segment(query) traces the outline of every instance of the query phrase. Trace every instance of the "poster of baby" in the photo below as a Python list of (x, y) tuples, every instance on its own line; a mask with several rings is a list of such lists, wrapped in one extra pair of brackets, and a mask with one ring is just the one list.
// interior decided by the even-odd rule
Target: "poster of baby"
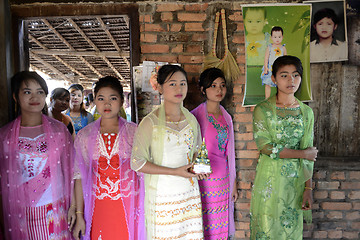
[(245, 32), (246, 64), (246, 76), (245, 93), (243, 101), (243, 106), (253, 106), (276, 93), (276, 84), (271, 80), (273, 62), (279, 57), (285, 55), (292, 55), (297, 57), (302, 61), (303, 67), (303, 72), (301, 86), (295, 95), (302, 101), (307, 101), (311, 100), (310, 74), (310, 55), (311, 9), (311, 4), (251, 4), (247, 5), (242, 5), (242, 9)]

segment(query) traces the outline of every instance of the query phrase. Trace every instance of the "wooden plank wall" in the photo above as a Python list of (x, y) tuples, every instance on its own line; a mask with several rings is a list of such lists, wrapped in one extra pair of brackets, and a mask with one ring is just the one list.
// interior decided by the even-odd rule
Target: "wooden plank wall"
[(360, 112), (359, 108), (360, 102), (360, 28), (360, 16), (347, 17), (348, 27), (347, 29), (348, 33), (349, 61), (328, 63), (311, 64), (311, 74), (313, 101), (309, 105), (313, 109), (315, 117), (315, 144), (319, 150), (319, 156), (324, 157), (360, 157)]
[(337, 63), (324, 63), (320, 64), (311, 64), (311, 73), (313, 96), (314, 101), (309, 104), (313, 109), (315, 117), (315, 144), (319, 150), (319, 155), (323, 157), (349, 157), (360, 156), (360, 113), (359, 109), (360, 101), (360, 67), (347, 64)]

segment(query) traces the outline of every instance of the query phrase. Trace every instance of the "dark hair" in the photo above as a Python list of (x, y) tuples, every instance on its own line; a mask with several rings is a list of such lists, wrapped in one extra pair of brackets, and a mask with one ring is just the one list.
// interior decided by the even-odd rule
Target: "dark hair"
[[(85, 89), (81, 86), (83, 85), (77, 84), (71, 84), (68, 89), (71, 94), (73, 91), (77, 91), (77, 90), (81, 91), (82, 94), (84, 90)], [(80, 111), (82, 116), (86, 117), (88, 113), (85, 109), (83, 101), (83, 99), (81, 99)]]
[[(16, 101), (16, 105), (17, 113), (18, 115), (20, 112), (20, 106), (18, 102), (19, 98), (20, 85), (24, 82), (26, 85), (29, 81), (33, 80), (37, 82), (44, 91), (46, 96), (47, 96), (48, 92), (48, 88), (46, 82), (40, 75), (35, 72), (29, 71), (23, 71), (16, 73), (11, 79), (11, 89), (12, 93), (15, 97)], [(42, 111), (42, 113), (47, 114), (47, 106), (45, 102), (45, 105)]]
[(329, 18), (335, 23), (333, 24), (338, 24), (338, 18), (334, 10), (329, 8), (325, 8), (318, 10), (314, 15), (313, 21), (313, 25), (316, 25), (321, 19), (325, 18)]
[(300, 59), (294, 56), (286, 55), (284, 56), (278, 57), (274, 62), (272, 66), (272, 73), (275, 78), (276, 76), (276, 75), (280, 68), (287, 65), (294, 65), (297, 71), (300, 75), (302, 78), (303, 70), (302, 64)]
[(218, 78), (221, 78), (225, 80), (226, 82), (224, 74), (220, 69), (216, 68), (208, 68), (201, 73), (199, 80), (199, 86), (203, 88), (202, 90), (202, 94), (206, 96), (206, 89), (210, 87), (214, 81)]
[[(311, 28), (311, 41), (315, 40), (315, 43), (319, 45), (320, 39), (317, 33), (315, 26), (318, 22), (324, 18), (328, 18), (332, 20), (336, 26), (338, 24), (339, 20), (334, 10), (329, 8), (324, 8), (319, 10), (314, 14), (313, 21)], [(335, 30), (333, 33), (333, 38), (331, 44), (332, 45), (338, 45), (334, 34)]]
[(54, 100), (58, 99), (62, 97), (66, 97), (70, 96), (70, 92), (67, 89), (63, 88), (56, 88), (51, 92), (50, 97), (50, 98)]
[(183, 73), (185, 75), (186, 81), (187, 79), (187, 74), (183, 68), (177, 65), (166, 64), (168, 65), (163, 65), (159, 70), (157, 74), (157, 82), (161, 85), (163, 85), (167, 79), (171, 77), (174, 73), (179, 72)]
[(283, 36), (283, 30), (280, 26), (276, 26), (272, 28), (271, 31), (271, 37), (273, 33), (275, 31), (281, 31), (281, 32)]
[(265, 7), (247, 7), (243, 8), (243, 19), (247, 18), (246, 17), (247, 12), (250, 11), (263, 11), (264, 15), (264, 19), (266, 19), (267, 14), (266, 9)]
[(89, 103), (94, 102), (94, 98), (93, 93), (89, 93), (87, 97), (88, 97), (88, 101)]
[(71, 89), (80, 90), (82, 93), (84, 90), (84, 89), (82, 85), (78, 84), (71, 84), (68, 89), (70, 92)]
[(124, 101), (123, 87), (122, 86), (120, 82), (116, 77), (111, 76), (107, 76), (102, 78), (101, 78), (95, 83), (94, 92), (95, 98), (97, 95), (97, 94), (101, 88), (105, 87), (109, 87), (119, 93), (120, 96), (122, 101)]

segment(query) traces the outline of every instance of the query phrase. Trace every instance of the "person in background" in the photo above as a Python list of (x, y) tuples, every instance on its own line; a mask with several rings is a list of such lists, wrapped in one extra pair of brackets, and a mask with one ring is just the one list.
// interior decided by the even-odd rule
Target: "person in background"
[(83, 93), (84, 89), (83, 88), (80, 84), (72, 84), (68, 89), (70, 93), (70, 107), (66, 112), (65, 114), (69, 116), (71, 119), (73, 123), (75, 130), (76, 135), (80, 129), (81, 130), (84, 127), (90, 123), (94, 121), (93, 115), (85, 110), (85, 109), (83, 101)]
[(131, 119), (131, 93), (129, 93), (126, 95), (125, 108), (126, 117), (127, 121), (129, 121), (130, 123)]
[(91, 113), (92, 108), (95, 106), (94, 101), (93, 93), (89, 93), (86, 98), (86, 102), (85, 107), (87, 111)]
[(75, 133), (73, 124), (69, 116), (66, 115), (62, 113), (64, 111), (68, 109), (70, 100), (70, 95), (69, 91), (64, 88), (56, 88), (51, 92), (50, 99), (50, 105), (48, 109), (48, 115), (53, 118), (65, 124), (73, 138), (75, 137)]

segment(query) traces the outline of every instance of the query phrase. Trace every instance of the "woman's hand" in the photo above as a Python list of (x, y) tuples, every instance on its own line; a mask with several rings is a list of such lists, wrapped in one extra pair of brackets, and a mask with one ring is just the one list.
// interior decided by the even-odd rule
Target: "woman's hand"
[(71, 205), (68, 211), (68, 223), (69, 231), (71, 232), (76, 220), (76, 215), (75, 210), (76, 212), (76, 207), (75, 205)]
[(193, 165), (192, 163), (185, 165), (181, 167), (175, 168), (175, 175), (180, 176), (185, 178), (189, 178), (196, 177), (197, 175), (191, 172), (190, 171), (190, 170)]
[(85, 222), (83, 215), (79, 213), (77, 216), (76, 222), (73, 233), (73, 237), (77, 240), (80, 240), (80, 237), (85, 235), (85, 231), (86, 227)]
[(308, 210), (312, 209), (313, 198), (312, 194), (312, 190), (310, 189), (305, 189), (303, 193), (303, 197), (302, 208), (304, 210)]
[(231, 198), (233, 202), (237, 202), (236, 201), (238, 198), (238, 192), (236, 183), (236, 179), (235, 182), (235, 184), (234, 182), (232, 193)]
[(201, 173), (197, 174), (197, 179), (199, 180), (203, 180), (207, 179), (210, 175), (210, 173)]
[(305, 157), (304, 158), (311, 161), (316, 161), (316, 159), (318, 151), (316, 148), (317, 147), (310, 147), (304, 150)]

